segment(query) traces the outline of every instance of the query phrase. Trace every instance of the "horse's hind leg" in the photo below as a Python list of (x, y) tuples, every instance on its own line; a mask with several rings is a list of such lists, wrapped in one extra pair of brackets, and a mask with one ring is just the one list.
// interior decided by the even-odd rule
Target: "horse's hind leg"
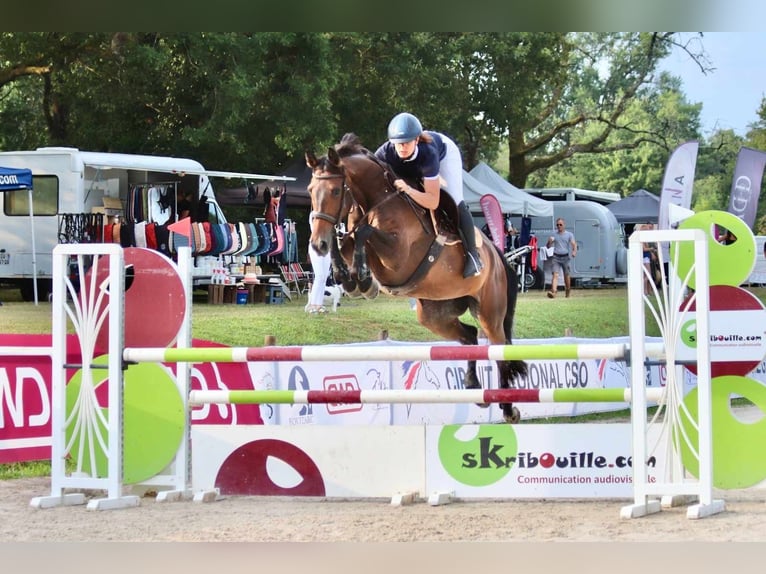
[[(436, 301), (420, 299), (418, 309), (418, 322), (429, 330), (447, 340), (456, 341), (464, 345), (476, 345), (478, 341), (478, 329), (474, 326), (462, 322), (458, 319), (468, 308), (468, 301), (466, 297), (453, 300), (445, 301)], [(475, 359), (467, 362), (467, 367), (464, 379), (464, 387), (470, 389), (482, 388), (477, 375)]]
[[(526, 376), (527, 370), (527, 366), (525, 362), (521, 361), (497, 361), (499, 376), (500, 388), (510, 388), (510, 382), (516, 378)], [(512, 424), (520, 422), (520, 411), (511, 403), (500, 403), (499, 406), (501, 408), (505, 422)], [(507, 344), (511, 344), (509, 340)]]

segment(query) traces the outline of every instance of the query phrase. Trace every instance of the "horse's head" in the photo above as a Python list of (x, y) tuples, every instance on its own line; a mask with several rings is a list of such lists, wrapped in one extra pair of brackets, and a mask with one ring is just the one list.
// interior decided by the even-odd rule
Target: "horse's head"
[(326, 255), (330, 248), (330, 242), (334, 238), (335, 226), (344, 221), (348, 214), (352, 201), (346, 185), (344, 168), (340, 156), (334, 148), (329, 148), (327, 156), (318, 159), (311, 151), (306, 153), (306, 161), (312, 172), (312, 178), (308, 188), (311, 198), (314, 222), (311, 231), (310, 243), (319, 255)]

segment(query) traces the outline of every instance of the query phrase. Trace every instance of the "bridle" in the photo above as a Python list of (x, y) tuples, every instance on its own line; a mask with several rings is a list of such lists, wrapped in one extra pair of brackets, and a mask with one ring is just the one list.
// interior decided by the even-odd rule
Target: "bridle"
[(341, 194), (337, 216), (333, 216), (320, 211), (313, 211), (313, 217), (319, 219), (329, 222), (333, 226), (337, 227), (340, 221), (341, 215), (345, 201), (345, 196), (347, 192), (350, 192), (345, 180), (345, 174), (339, 174), (317, 175), (312, 175), (312, 179), (322, 180), (341, 179)]
[[(386, 189), (394, 192), (378, 202), (367, 210), (362, 209), (362, 218), (354, 225), (353, 229), (346, 231), (346, 235), (353, 235), (358, 227), (365, 225), (372, 210), (398, 196), (403, 196), (410, 207), (415, 213), (425, 232), (429, 233), (428, 229), (422, 219), (417, 212), (418, 207), (411, 198), (405, 194), (397, 191), (393, 184), (394, 175), (384, 167), (382, 173), (388, 184)], [(322, 180), (341, 179), (341, 194), (337, 216), (335, 216), (319, 211), (313, 211), (313, 217), (319, 219), (326, 221), (335, 227), (337, 234), (342, 212), (345, 204), (346, 194), (350, 194), (353, 206), (360, 207), (353, 195), (346, 181), (345, 173), (337, 173), (339, 174), (312, 175), (312, 179)]]

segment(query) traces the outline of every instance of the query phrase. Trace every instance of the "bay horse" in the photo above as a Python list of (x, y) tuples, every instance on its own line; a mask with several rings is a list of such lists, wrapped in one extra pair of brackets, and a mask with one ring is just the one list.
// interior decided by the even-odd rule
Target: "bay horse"
[[(478, 345), (478, 328), (460, 321), (467, 309), (477, 321), (491, 344), (510, 344), (518, 290), (517, 276), (493, 243), (477, 228), (477, 247), (484, 266), (479, 276), (463, 278), (465, 252), (453, 227), (441, 222), (434, 213), (421, 207), (393, 187), (393, 171), (361, 145), (356, 134), (346, 134), (338, 144), (329, 148), (326, 156), (318, 158), (311, 152), (306, 152), (306, 161), (313, 173), (308, 189), (311, 197), (314, 222), (309, 244), (320, 256), (331, 252), (334, 277), (349, 294), (373, 298), (382, 290), (395, 296), (416, 298), (418, 322), (440, 337), (466, 345)], [(527, 367), (524, 361), (497, 361), (500, 388), (509, 388), (515, 378), (526, 375)], [(469, 360), (464, 380), (464, 388), (482, 388), (476, 372), (476, 360)], [(500, 405), (506, 422), (519, 422), (519, 410), (509, 402)], [(450, 199), (452, 210), (457, 214), (454, 202)]]

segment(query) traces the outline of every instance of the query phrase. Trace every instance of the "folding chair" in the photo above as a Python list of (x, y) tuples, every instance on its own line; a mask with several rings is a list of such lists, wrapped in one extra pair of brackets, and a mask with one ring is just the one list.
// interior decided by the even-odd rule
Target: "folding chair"
[(289, 291), (298, 294), (302, 293), (298, 279), (295, 272), (291, 269), (289, 264), (281, 264), (279, 266), (282, 277), (284, 282), (287, 286)]
[(300, 292), (301, 294), (308, 291), (308, 285), (313, 281), (313, 272), (306, 271), (299, 262), (294, 262), (290, 264), (290, 268), (294, 275)]

